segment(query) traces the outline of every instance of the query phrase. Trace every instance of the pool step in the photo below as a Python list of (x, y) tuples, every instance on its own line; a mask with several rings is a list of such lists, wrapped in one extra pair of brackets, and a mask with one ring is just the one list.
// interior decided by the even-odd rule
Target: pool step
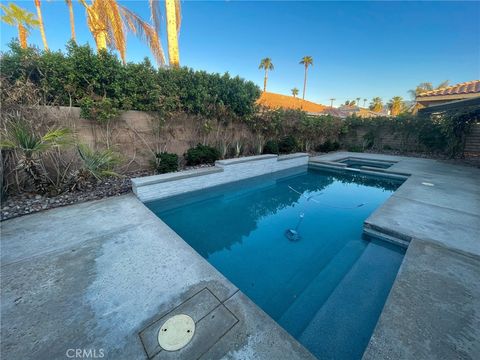
[[(370, 242), (365, 250), (341, 281), (324, 304), (312, 318), (307, 327), (297, 339), (316, 356), (321, 359), (360, 359), (370, 338), (403, 258), (402, 252), (395, 251), (375, 243)], [(349, 344), (339, 349), (337, 344)]]
[(409, 245), (409, 241), (404, 240), (394, 236), (372, 229), (373, 228), (364, 227), (363, 233), (367, 235), (374, 238), (394, 244), (406, 249)]
[[(361, 255), (365, 248), (365, 242), (354, 240), (345, 244), (326, 265), (317, 272), (316, 275), (290, 305), (284, 312), (278, 321), (278, 323), (287, 329), (294, 336), (299, 336), (309, 324), (310, 320), (318, 311), (322, 304), (326, 301), (337, 285), (348, 272)], [(298, 320), (303, 319), (303, 321)]]
[[(270, 310), (269, 315), (276, 319), (283, 318), (285, 314), (297, 301), (318, 277), (327, 269), (331, 266), (330, 263), (335, 262), (339, 255), (350, 242), (343, 243), (335, 240), (330, 236), (326, 236), (331, 240), (325, 242), (322, 246), (315, 249), (295, 271), (290, 278), (285, 281), (282, 290), (271, 297), (264, 306)], [(289, 296), (286, 302), (285, 295)]]

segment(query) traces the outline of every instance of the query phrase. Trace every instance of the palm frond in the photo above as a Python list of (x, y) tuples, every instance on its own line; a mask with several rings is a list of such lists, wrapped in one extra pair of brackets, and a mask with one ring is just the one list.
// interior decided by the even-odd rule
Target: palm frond
[(149, 4), (151, 12), (151, 19), (154, 27), (158, 35), (159, 33), (160, 35), (161, 25), (160, 27), (161, 21), (160, 6), (160, 2), (157, 0), (149, 0)]
[(126, 63), (126, 37), (125, 30), (120, 11), (120, 5), (114, 0), (95, 0), (93, 4), (93, 9), (97, 17), (99, 24), (103, 25), (104, 31), (106, 31), (108, 35), (107, 39), (107, 43), (119, 51), (120, 56), (123, 62)]
[(436, 89), (440, 89), (446, 87), (450, 86), (449, 85), (449, 80), (444, 80), (446, 81), (441, 82), (437, 87)]
[(27, 30), (33, 27), (37, 27), (41, 24), (35, 17), (32, 13), (25, 9), (20, 7), (13, 3), (9, 3), (7, 7), (6, 5), (0, 4), (0, 8), (4, 11), (5, 15), (1, 16), (1, 20), (9, 25), (15, 26), (18, 24), (22, 24)]
[(71, 132), (69, 129), (65, 128), (58, 128), (50, 130), (44, 135), (41, 137), (43, 143), (47, 143), (56, 146), (62, 146), (70, 144), (72, 141)]
[(70, 144), (70, 130), (63, 128), (61, 128), (50, 130), (42, 136), (37, 134), (28, 126), (26, 122), (20, 119), (15, 119), (8, 122), (6, 127), (0, 147), (4, 149), (18, 149), (26, 153), (31, 154), (49, 150), (55, 146), (62, 146)]
[(127, 25), (131, 32), (147, 43), (158, 65), (165, 65), (165, 57), (163, 49), (160, 40), (159, 36), (154, 27), (143, 21), (139, 16), (123, 6), (119, 5)]

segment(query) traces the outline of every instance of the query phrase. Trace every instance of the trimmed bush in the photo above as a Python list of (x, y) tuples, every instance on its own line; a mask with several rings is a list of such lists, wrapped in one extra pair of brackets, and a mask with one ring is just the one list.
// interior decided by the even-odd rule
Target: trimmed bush
[(165, 173), (178, 171), (178, 155), (173, 153), (163, 152), (159, 153), (155, 153), (155, 168), (157, 172), (161, 174)]
[(316, 151), (321, 152), (329, 152), (338, 150), (340, 148), (340, 144), (336, 141), (333, 141), (327, 140), (322, 144), (318, 145), (315, 149)]
[(364, 152), (364, 148), (363, 150), (362, 146), (358, 145), (352, 145), (347, 148), (347, 151), (352, 152)]
[(186, 163), (191, 166), (195, 165), (204, 164), (211, 164), (220, 158), (221, 155), (218, 149), (206, 145), (198, 144), (196, 147), (188, 149), (185, 155)]
[[(123, 110), (157, 111), (161, 110), (169, 112), (183, 111), (191, 114), (222, 118), (250, 117), (256, 113), (256, 101), (262, 93), (256, 84), (238, 77), (232, 77), (228, 74), (208, 73), (187, 68), (171, 69), (163, 68), (155, 69), (147, 58), (143, 62), (122, 64), (115, 54), (109, 51), (94, 51), (89, 45), (81, 46), (69, 41), (65, 52), (43, 51), (36, 48), (22, 49), (17, 41), (12, 41), (8, 51), (2, 52), (0, 59), (0, 73), (2, 80), (2, 90), (0, 94), (2, 102), (10, 95), (4, 91), (4, 84), (31, 83), (37, 87), (43, 105), (79, 106), (84, 98), (103, 98), (110, 99), (116, 108)], [(87, 108), (93, 104), (87, 102), (84, 107)]]
[(101, 123), (105, 123), (116, 117), (120, 114), (115, 101), (107, 98), (96, 100), (86, 97), (80, 101), (80, 106), (81, 110), (80, 114), (83, 118)]
[(270, 140), (266, 142), (263, 149), (263, 154), (278, 154), (279, 152), (278, 142), (274, 140)]
[(298, 148), (298, 143), (295, 137), (291, 135), (283, 137), (279, 142), (278, 145), (278, 149), (279, 153), (290, 153), (295, 152)]

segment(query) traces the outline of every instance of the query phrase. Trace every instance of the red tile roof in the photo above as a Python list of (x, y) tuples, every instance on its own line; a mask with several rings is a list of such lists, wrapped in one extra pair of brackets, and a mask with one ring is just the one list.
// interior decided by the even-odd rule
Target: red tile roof
[(417, 95), (417, 99), (420, 97), (441, 96), (454, 95), (468, 94), (475, 93), (480, 93), (480, 80), (471, 81), (458, 84), (437, 89), (424, 92)]
[(277, 108), (292, 109), (300, 109), (307, 112), (320, 112), (326, 108), (326, 106), (305, 100), (302, 100), (301, 98), (272, 93), (267, 92), (263, 92), (257, 102), (260, 105), (275, 109)]

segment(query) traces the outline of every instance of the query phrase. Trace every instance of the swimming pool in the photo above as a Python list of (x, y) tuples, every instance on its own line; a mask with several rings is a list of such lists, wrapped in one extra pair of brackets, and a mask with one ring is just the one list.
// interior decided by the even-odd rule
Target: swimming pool
[(303, 167), (170, 198), (146, 203), (149, 208), (268, 314), (315, 355), (320, 358), (360, 359), (370, 338), (403, 258), (404, 250), (383, 242), (362, 237), (363, 221), (397, 189), (401, 181), (364, 175), (309, 169)]

